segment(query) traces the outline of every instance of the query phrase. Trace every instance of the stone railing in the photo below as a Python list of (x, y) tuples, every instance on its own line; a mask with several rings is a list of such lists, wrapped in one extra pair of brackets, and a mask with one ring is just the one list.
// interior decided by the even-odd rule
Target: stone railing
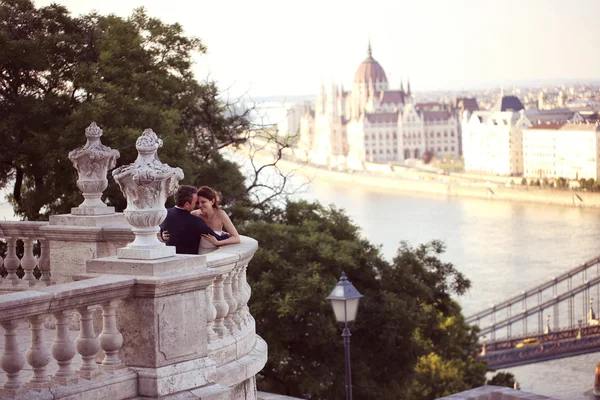
[[(244, 398), (253, 400), (252, 393), (256, 393), (255, 376), (265, 365), (267, 354), (266, 343), (256, 335), (254, 319), (247, 308), (251, 290), (246, 278), (246, 268), (257, 247), (257, 241), (243, 236), (240, 244), (224, 246), (204, 256), (177, 256), (177, 267), (161, 270), (161, 264), (153, 263), (152, 270), (135, 263), (136, 271), (117, 271), (117, 275), (104, 270), (103, 259), (92, 259), (87, 264), (87, 273), (75, 276), (76, 281), (0, 296), (0, 324), (4, 329), (4, 343), (0, 379), (4, 386), (0, 393), (13, 398), (26, 398), (49, 391), (54, 397), (103, 398), (119, 399), (139, 396), (155, 398), (192, 390), (196, 396), (222, 394), (214, 399)], [(51, 347), (44, 339), (51, 331), (55, 337)], [(120, 229), (114, 228), (111, 235), (121, 235)], [(44, 333), (46, 326), (55, 329)], [(79, 333), (77, 339), (69, 333)], [(26, 360), (31, 368), (25, 368)]]
[[(92, 380), (101, 376), (103, 371), (112, 372), (125, 367), (119, 357), (119, 351), (123, 343), (123, 339), (116, 325), (116, 310), (120, 302), (130, 294), (135, 282), (133, 278), (113, 276), (106, 276), (84, 281), (50, 286), (32, 291), (24, 291), (0, 296), (0, 324), (4, 330), (4, 348), (0, 365), (6, 376), (2, 394), (18, 398), (26, 398), (28, 390), (35, 391), (50, 390), (51, 386), (68, 386), (77, 384), (80, 379)], [(75, 309), (79, 317), (79, 337), (73, 342), (69, 330), (69, 325)], [(20, 347), (24, 334), (20, 323), (23, 319), (29, 323), (29, 345), (25, 356)], [(98, 309), (102, 310), (102, 331), (97, 337), (94, 331), (93, 314)], [(45, 340), (45, 322), (55, 323), (54, 340), (50, 347)], [(25, 360), (29, 364), (33, 373), (25, 379), (20, 378), (25, 364)], [(76, 372), (71, 364), (76, 353), (81, 357), (81, 363)], [(49, 375), (47, 370), (49, 362), (54, 362), (53, 374)], [(100, 362), (96, 363), (96, 356), (102, 350), (104, 355)], [(70, 395), (69, 390), (59, 390), (59, 394)], [(46, 321), (51, 314), (53, 320)]]
[[(26, 290), (33, 286), (47, 286), (50, 282), (50, 265), (48, 241), (40, 228), (46, 226), (48, 222), (28, 222), (2, 221), (0, 224), (0, 239), (6, 243), (6, 255), (4, 259), (0, 259), (0, 266), (4, 266), (7, 275), (0, 279), (0, 293), (13, 291)], [(17, 252), (17, 240), (23, 240), (23, 253), (22, 257), (18, 257)], [(37, 240), (40, 247), (40, 257), (34, 256), (34, 246)], [(20, 266), (24, 273), (21, 278), (17, 275)], [(38, 271), (35, 270), (37, 266)]]

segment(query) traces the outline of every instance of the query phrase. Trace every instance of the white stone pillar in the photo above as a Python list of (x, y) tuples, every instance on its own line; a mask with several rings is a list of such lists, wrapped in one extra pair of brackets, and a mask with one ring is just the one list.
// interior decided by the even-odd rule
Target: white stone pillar
[(82, 363), (81, 367), (78, 371), (79, 376), (88, 379), (92, 379), (102, 374), (96, 363), (95, 358), (101, 347), (100, 340), (96, 335), (94, 331), (93, 318), (96, 307), (90, 306), (83, 307), (77, 308), (77, 311), (80, 315), (80, 334), (76, 341), (77, 352), (82, 356)]
[(244, 325), (248, 325), (252, 317), (249, 311), (248, 303), (251, 296), (251, 288), (247, 281), (247, 268), (248, 264), (245, 262), (242, 268), (242, 272), (240, 282), (240, 287), (244, 287), (244, 298), (242, 312), (242, 318), (244, 322)]
[(207, 325), (207, 339), (209, 343), (214, 343), (218, 339), (218, 335), (216, 333), (214, 329), (214, 323), (217, 313), (217, 311), (213, 303), (213, 284), (211, 283), (205, 290), (206, 317)]
[(30, 238), (23, 238), (24, 248), (24, 252), (23, 256), (21, 260), (21, 266), (24, 271), (24, 275), (22, 279), (24, 281), (31, 286), (35, 284), (35, 278), (33, 274), (33, 271), (36, 265), (36, 260), (33, 251), (34, 243), (34, 239)]
[(237, 302), (233, 296), (232, 287), (232, 283), (234, 276), (235, 272), (234, 270), (227, 274), (224, 283), (224, 299), (228, 306), (228, 312), (224, 320), (224, 324), (232, 335), (236, 333), (238, 329), (234, 321), (233, 317), (237, 308)]
[(4, 388), (3, 392), (10, 395), (14, 395), (22, 391), (23, 388), (19, 376), (21, 371), (25, 364), (25, 359), (23, 355), (19, 350), (17, 337), (18, 321), (16, 320), (12, 320), (10, 321), (4, 321), (0, 322), (5, 331), (4, 338), (5, 336), (4, 351), (0, 364), (1, 368), (5, 371), (7, 378), (3, 388)]
[(123, 344), (123, 337), (117, 327), (116, 310), (122, 301), (120, 300), (113, 301), (102, 303), (103, 317), (103, 329), (99, 337), (101, 346), (105, 353), (105, 357), (102, 362), (102, 370), (114, 371), (125, 367), (119, 357), (119, 351)]
[(38, 261), (38, 266), (40, 270), (42, 275), (41, 274), (40, 280), (48, 284), (51, 282), (50, 274), (49, 241), (45, 239), (39, 240), (40, 246), (40, 257)]
[(57, 360), (58, 370), (52, 378), (52, 382), (62, 385), (67, 385), (78, 382), (78, 378), (71, 366), (72, 360), (76, 353), (76, 349), (74, 344), (69, 335), (69, 323), (72, 315), (72, 311), (66, 310), (53, 313), (56, 321), (56, 333), (55, 340), (51, 347), (52, 356)]
[(27, 363), (33, 368), (34, 375), (26, 385), (31, 388), (38, 389), (46, 388), (50, 386), (50, 380), (46, 372), (46, 367), (50, 361), (51, 356), (45, 342), (44, 329), (44, 325), (45, 315), (28, 316), (26, 320), (30, 323), (31, 339), (31, 344), (26, 354)]
[(20, 260), (16, 254), (16, 244), (17, 238), (10, 237), (6, 237), (7, 251), (6, 256), (4, 260), (4, 265), (8, 273), (5, 279), (13, 284), (18, 284), (19, 279), (16, 272), (20, 264)]
[(243, 326), (243, 322), (241, 317), (242, 305), (243, 307), (244, 294), (239, 284), (239, 280), (241, 275), (242, 270), (242, 266), (238, 264), (232, 273), (233, 273), (232, 282), (232, 290), (233, 296), (236, 301), (236, 307), (235, 311), (232, 316), (233, 320), (237, 327), (237, 331), (241, 330)]
[(224, 318), (227, 316), (229, 308), (228, 304), (225, 300), (224, 295), (224, 285), (225, 275), (219, 275), (215, 280), (213, 284), (214, 293), (213, 296), (213, 304), (216, 310), (216, 317), (214, 323), (214, 329), (220, 339), (229, 336), (229, 332), (227, 328), (224, 323)]

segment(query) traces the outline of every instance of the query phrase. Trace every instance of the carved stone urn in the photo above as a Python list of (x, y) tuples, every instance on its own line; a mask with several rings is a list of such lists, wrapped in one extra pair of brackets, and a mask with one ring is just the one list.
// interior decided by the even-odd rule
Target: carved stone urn
[(164, 205), (168, 196), (173, 192), (184, 175), (180, 168), (174, 168), (160, 162), (157, 155), (157, 150), (163, 143), (151, 129), (146, 129), (136, 142), (138, 156), (134, 163), (113, 170), (113, 176), (127, 200), (127, 207), (124, 211), (125, 218), (133, 226), (132, 230), (135, 235), (135, 240), (126, 247), (117, 250), (117, 258), (150, 259), (156, 259), (175, 255), (175, 247), (167, 246), (158, 240), (159, 225), (166, 217), (167, 211)]
[(68, 155), (78, 173), (77, 187), (82, 191), (85, 200), (76, 208), (72, 208), (71, 214), (76, 215), (102, 215), (113, 214), (115, 211), (114, 207), (108, 207), (101, 199), (102, 193), (108, 186), (107, 174), (108, 170), (114, 168), (117, 160), (120, 156), (119, 152), (108, 147), (102, 144), (100, 138), (104, 132), (93, 121), (85, 131), (87, 141), (85, 145), (70, 152)]

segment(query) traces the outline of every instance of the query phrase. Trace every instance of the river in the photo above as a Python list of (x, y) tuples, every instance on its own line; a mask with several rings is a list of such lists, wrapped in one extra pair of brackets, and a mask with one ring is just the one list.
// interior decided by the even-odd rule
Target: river
[[(352, 186), (338, 181), (315, 177), (296, 197), (334, 205), (345, 210), (362, 230), (362, 234), (375, 244), (380, 244), (384, 257), (392, 259), (401, 240), (415, 245), (439, 238), (448, 246), (442, 260), (451, 262), (472, 281), (472, 287), (468, 294), (458, 299), (466, 316), (542, 282), (600, 254), (598, 243), (600, 236), (600, 210), (459, 198), (427, 196)], [(600, 359), (600, 354), (596, 353), (507, 369), (515, 375), (523, 390), (567, 400), (591, 399), (595, 365)], [(0, 192), (0, 219), (15, 219), (10, 207)], [(296, 177), (296, 185), (307, 179)]]
[[(511, 202), (497, 202), (477, 199), (424, 196), (407, 193), (403, 194), (369, 188), (359, 187), (317, 176), (297, 197), (337, 206), (344, 209), (362, 229), (362, 234), (375, 244), (381, 244), (384, 257), (392, 259), (401, 240), (415, 245), (439, 238), (447, 244), (447, 250), (441, 259), (451, 262), (472, 281), (472, 288), (466, 295), (459, 298), (464, 314), (468, 315), (541, 283), (599, 254), (598, 238), (600, 238), (600, 211), (596, 210)], [(595, 364), (600, 361), (600, 354), (596, 353), (506, 369), (515, 375), (523, 390), (567, 400), (587, 399), (594, 398), (590, 391), (593, 386)]]

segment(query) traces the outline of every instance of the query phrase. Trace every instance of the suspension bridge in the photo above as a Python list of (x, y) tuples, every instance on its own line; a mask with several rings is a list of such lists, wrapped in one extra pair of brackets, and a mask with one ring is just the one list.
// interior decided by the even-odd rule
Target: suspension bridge
[(466, 322), (480, 327), (479, 335), (481, 344), (480, 359), (486, 359), (490, 368), (503, 368), (600, 351), (600, 320), (596, 318), (595, 310), (600, 309), (600, 257), (596, 257), (566, 272), (500, 303), (491, 305), (487, 308), (466, 318)]

